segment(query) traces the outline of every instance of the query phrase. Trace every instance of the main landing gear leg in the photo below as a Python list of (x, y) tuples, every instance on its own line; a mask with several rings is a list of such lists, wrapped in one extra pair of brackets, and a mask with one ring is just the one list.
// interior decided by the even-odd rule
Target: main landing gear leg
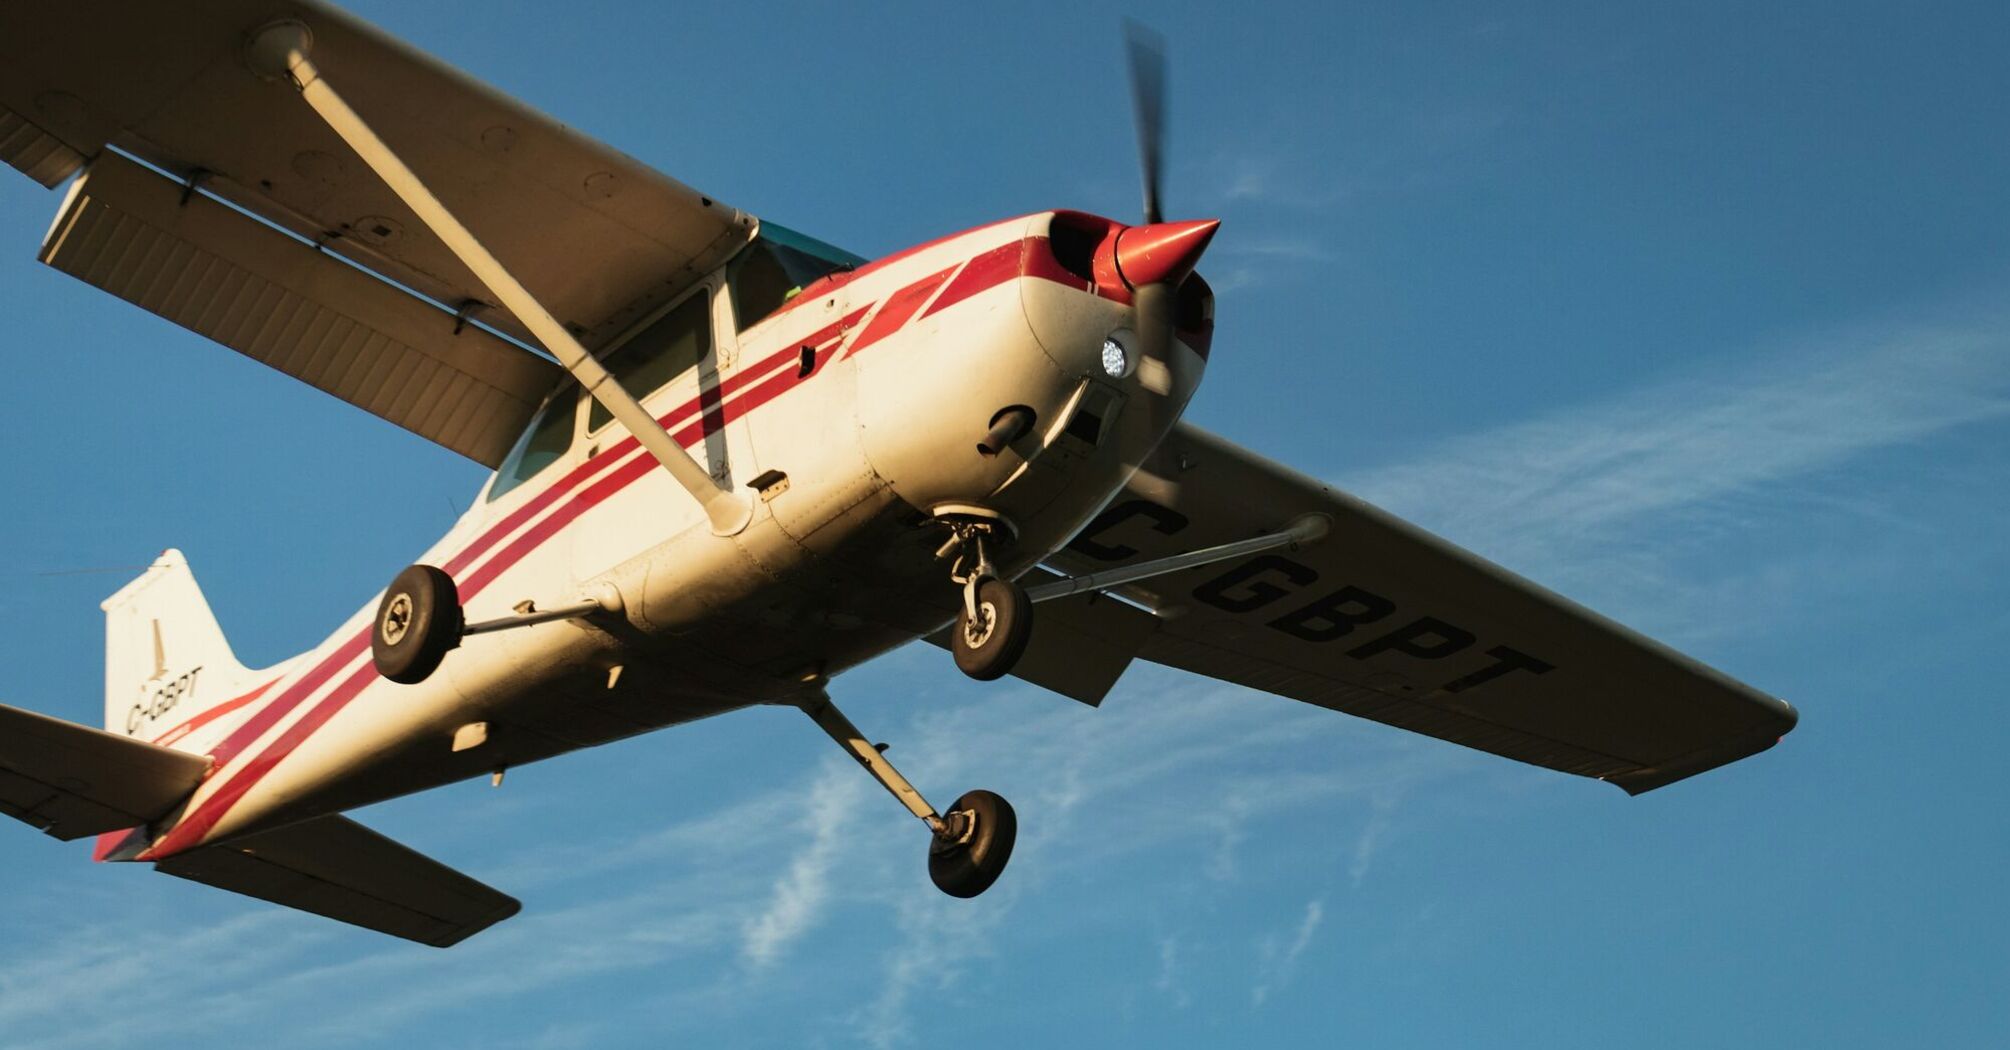
[(939, 815), (901, 773), (884, 757), (881, 747), (870, 743), (826, 696), (820, 695), (799, 702), (799, 706), (837, 743), (856, 758), (866, 770), (932, 832), (927, 865), (932, 880), (939, 889), (952, 896), (971, 899), (994, 884), (1009, 860), (1016, 837), (1016, 817), (1008, 802), (991, 791), (975, 790), (963, 794), (946, 814)]

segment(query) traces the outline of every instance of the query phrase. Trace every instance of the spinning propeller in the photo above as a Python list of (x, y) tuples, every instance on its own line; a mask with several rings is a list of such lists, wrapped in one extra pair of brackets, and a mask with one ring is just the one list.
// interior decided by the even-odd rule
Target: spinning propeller
[(1178, 286), (1191, 272), (1219, 226), (1218, 219), (1164, 223), (1161, 203), (1165, 78), (1164, 40), (1160, 35), (1135, 21), (1125, 20), (1125, 38), (1133, 106), (1139, 146), (1143, 194), (1143, 225), (1126, 228), (1118, 236), (1114, 251), (1119, 274), (1133, 292), (1142, 353), (1162, 358), (1174, 335)]

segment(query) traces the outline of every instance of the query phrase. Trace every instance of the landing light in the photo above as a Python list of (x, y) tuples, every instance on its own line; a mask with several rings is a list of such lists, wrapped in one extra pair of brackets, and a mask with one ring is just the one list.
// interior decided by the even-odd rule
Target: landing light
[(1125, 375), (1128, 369), (1127, 353), (1123, 345), (1113, 338), (1106, 338), (1102, 347), (1101, 362), (1106, 374), (1114, 378), (1120, 378)]

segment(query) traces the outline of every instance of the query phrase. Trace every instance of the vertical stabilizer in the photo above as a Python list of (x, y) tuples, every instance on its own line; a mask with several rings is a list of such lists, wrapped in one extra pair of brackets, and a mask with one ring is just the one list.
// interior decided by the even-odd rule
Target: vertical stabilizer
[(152, 742), (213, 707), (231, 700), (245, 683), (249, 674), (236, 658), (180, 551), (172, 549), (163, 552), (146, 572), (100, 604), (107, 618), (105, 729)]

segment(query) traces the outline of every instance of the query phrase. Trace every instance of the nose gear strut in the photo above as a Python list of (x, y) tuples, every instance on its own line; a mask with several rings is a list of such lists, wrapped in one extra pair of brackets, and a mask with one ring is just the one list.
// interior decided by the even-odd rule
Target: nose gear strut
[(958, 668), (975, 680), (994, 680), (1008, 674), (1023, 655), (1031, 636), (1033, 607), (1024, 589), (1013, 581), (1001, 577), (990, 560), (986, 540), (997, 538), (1007, 525), (1000, 519), (968, 514), (938, 514), (938, 518), (953, 534), (938, 553), (938, 557), (954, 557), (949, 578), (962, 587), (963, 601), (958, 620), (950, 632), (950, 648)]

